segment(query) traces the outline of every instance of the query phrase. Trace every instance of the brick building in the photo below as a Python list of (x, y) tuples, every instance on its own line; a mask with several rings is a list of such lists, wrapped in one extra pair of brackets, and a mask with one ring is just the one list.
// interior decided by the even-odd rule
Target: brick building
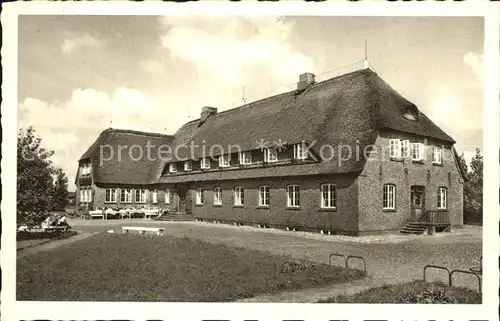
[[(358, 235), (403, 229), (410, 232), (416, 228), (411, 222), (424, 222), (444, 228), (463, 225), (463, 176), (457, 164), (457, 154), (453, 147), (455, 141), (438, 127), (412, 103), (396, 92), (371, 69), (363, 69), (317, 83), (313, 74), (307, 73), (300, 76), (296, 90), (267, 98), (219, 113), (212, 107), (204, 107), (199, 119), (186, 123), (173, 135), (167, 135), (115, 129), (106, 129), (79, 160), (79, 170), (76, 178), (78, 202), (89, 208), (104, 207), (152, 206), (169, 207), (198, 219)], [(138, 157), (142, 146), (143, 153), (148, 148), (152, 157)], [(163, 152), (172, 149), (167, 158)]]

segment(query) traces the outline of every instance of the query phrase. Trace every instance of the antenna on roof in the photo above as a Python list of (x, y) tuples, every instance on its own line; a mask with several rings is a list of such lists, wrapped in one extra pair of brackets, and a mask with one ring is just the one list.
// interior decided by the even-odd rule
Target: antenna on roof
[(364, 65), (364, 69), (368, 69), (369, 68), (368, 55), (368, 48), (367, 41), (365, 38), (365, 50)]
[(247, 98), (245, 96), (245, 88), (243, 85), (242, 90), (242, 102), (244, 105), (247, 101)]

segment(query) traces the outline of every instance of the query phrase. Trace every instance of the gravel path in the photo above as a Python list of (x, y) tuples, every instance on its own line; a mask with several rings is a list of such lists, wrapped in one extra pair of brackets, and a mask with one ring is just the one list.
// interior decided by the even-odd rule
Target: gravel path
[(56, 239), (48, 241), (38, 245), (33, 246), (17, 251), (17, 260), (27, 256), (35, 254), (43, 251), (47, 251), (55, 249), (63, 245), (73, 243), (87, 238), (97, 233), (83, 232), (69, 238), (65, 239)]

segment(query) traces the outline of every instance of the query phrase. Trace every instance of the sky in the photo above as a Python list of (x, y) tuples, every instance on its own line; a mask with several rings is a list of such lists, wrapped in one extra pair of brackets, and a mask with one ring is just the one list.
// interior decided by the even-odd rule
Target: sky
[(220, 111), (240, 106), (244, 95), (248, 102), (293, 89), (300, 73), (311, 72), (317, 75), (317, 80), (324, 80), (363, 66), (359, 64), (341, 68), (364, 59), (366, 39), (368, 59), (379, 76), (410, 101), (457, 141), (455, 148), (469, 159), (482, 144), (484, 19), (471, 17), (322, 17), (228, 16), (224, 17), (154, 16), (63, 16), (19, 16), (18, 79), (18, 128), (33, 126), (42, 139), (43, 146), (55, 151), (54, 164), (66, 171), (73, 191), (78, 159), (103, 130), (110, 127), (132, 129), (172, 134), (187, 121), (198, 118), (203, 106), (214, 106)]

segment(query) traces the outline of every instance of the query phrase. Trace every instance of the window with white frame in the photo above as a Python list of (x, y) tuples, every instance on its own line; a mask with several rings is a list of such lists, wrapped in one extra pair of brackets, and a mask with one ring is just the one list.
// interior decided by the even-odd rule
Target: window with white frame
[(153, 190), (151, 194), (152, 194), (152, 202), (153, 204), (157, 204), (158, 202), (158, 197), (157, 199), (158, 194), (157, 190)]
[(305, 143), (301, 143), (299, 144), (295, 144), (294, 147), (294, 159), (299, 160), (306, 160), (307, 158), (307, 147)]
[(214, 205), (222, 205), (222, 188), (220, 187), (215, 187), (214, 190)]
[(393, 158), (400, 158), (401, 154), (401, 141), (398, 139), (391, 139), (389, 140), (390, 148), (390, 157)]
[(92, 190), (93, 189), (89, 188), (87, 190), (87, 198), (88, 202), (92, 202)]
[(225, 167), (229, 167), (229, 155), (222, 155), (220, 156), (219, 157), (219, 167), (223, 168)]
[(90, 163), (84, 163), (83, 165), (82, 163), (81, 170), (81, 174), (84, 175), (90, 174)]
[(438, 209), (447, 209), (447, 188), (443, 187), (440, 187), (439, 189), (438, 187), (437, 202)]
[(169, 172), (172, 173), (178, 172), (177, 171), (177, 165), (176, 163), (173, 163), (169, 164)]
[(132, 191), (129, 189), (121, 189), (120, 196), (120, 202), (123, 203), (131, 203), (132, 199)]
[(278, 150), (273, 148), (266, 148), (268, 149), (264, 149), (264, 162), (270, 163), (279, 161), (278, 160)]
[(270, 204), (270, 190), (269, 186), (260, 186), (259, 189), (259, 206), (269, 206)]
[(242, 187), (235, 187), (234, 192), (234, 205), (240, 206), (244, 205), (244, 188)]
[(192, 169), (192, 161), (190, 160), (188, 160), (184, 162), (184, 171), (191, 171)]
[(203, 205), (204, 203), (204, 189), (202, 188), (197, 188), (196, 193), (196, 204), (199, 205)]
[(170, 204), (171, 202), (171, 193), (170, 189), (166, 189), (165, 192), (165, 204)]
[(116, 203), (117, 199), (117, 190), (113, 188), (109, 188), (105, 190), (105, 202), (108, 203)]
[(252, 162), (251, 152), (241, 152), (239, 155), (239, 163), (243, 165), (250, 165)]
[(410, 156), (410, 144), (409, 140), (402, 140), (401, 143), (401, 157), (405, 158), (409, 158)]
[(135, 191), (135, 203), (146, 203), (147, 199), (147, 191), (143, 189), (138, 189), (136, 190)]
[(300, 205), (300, 189), (299, 185), (291, 185), (287, 187), (287, 206), (290, 207), (299, 207)]
[(200, 165), (201, 169), (210, 169), (210, 159), (206, 157), (200, 160)]
[(411, 152), (412, 160), (417, 161), (422, 161), (424, 157), (424, 144), (420, 143), (411, 143)]
[(321, 207), (324, 208), (336, 208), (336, 185), (332, 184), (322, 184), (321, 187)]
[(395, 202), (396, 196), (396, 186), (393, 184), (385, 184), (383, 187), (383, 209), (395, 209), (396, 201)]
[(442, 164), (442, 159), (443, 153), (442, 148), (438, 146), (434, 146), (433, 151), (433, 163), (436, 164)]

